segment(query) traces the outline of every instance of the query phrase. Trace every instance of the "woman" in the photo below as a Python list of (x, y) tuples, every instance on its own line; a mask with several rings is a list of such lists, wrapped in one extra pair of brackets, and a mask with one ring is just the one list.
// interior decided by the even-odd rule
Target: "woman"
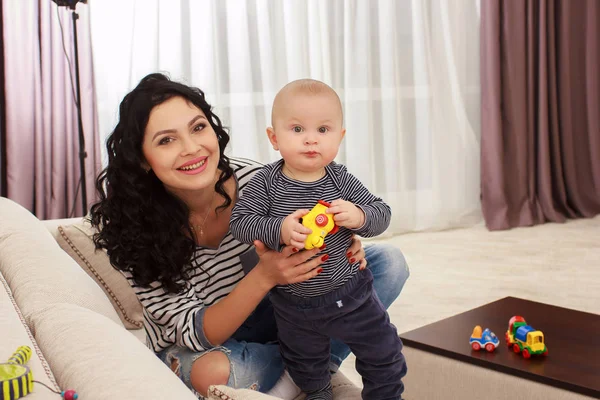
[[(229, 221), (232, 207), (248, 180), (260, 167), (258, 163), (228, 157), (223, 153), (230, 138), (200, 90), (172, 81), (162, 74), (152, 74), (145, 77), (121, 102), (119, 122), (107, 140), (109, 162), (95, 183), (101, 199), (91, 209), (91, 222), (98, 230), (95, 241), (97, 247), (106, 249), (112, 264), (127, 277), (144, 308), (145, 327), (152, 350), (198, 395), (205, 395), (210, 384), (225, 384), (236, 388), (251, 387), (267, 393), (277, 383), (277, 390), (284, 392), (291, 383), (286, 381), (276, 340), (277, 336), (272, 309), (267, 295), (274, 286), (307, 280), (321, 272), (319, 266), (326, 257), (326, 248), (301, 251), (288, 245), (281, 253), (267, 249), (261, 242), (255, 242), (254, 247), (237, 242), (229, 234)], [(364, 248), (356, 238), (347, 253), (352, 262), (360, 261), (362, 269), (368, 264), (374, 276), (374, 287), (386, 309), (399, 294), (408, 276), (408, 269), (401, 252), (391, 247), (373, 245)], [(343, 343), (332, 341), (331, 368), (334, 372), (350, 351)]]

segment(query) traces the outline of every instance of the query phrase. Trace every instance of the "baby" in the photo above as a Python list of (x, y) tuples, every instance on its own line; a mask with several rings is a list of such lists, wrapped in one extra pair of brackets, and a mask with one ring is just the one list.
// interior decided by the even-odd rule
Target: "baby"
[(360, 270), (360, 264), (345, 257), (354, 233), (363, 237), (377, 236), (387, 229), (392, 214), (389, 206), (372, 194), (343, 166), (334, 162), (344, 135), (342, 105), (334, 89), (319, 81), (304, 79), (289, 83), (276, 95), (272, 110), (272, 126), (266, 130), (273, 148), (281, 153), (282, 159), (263, 168), (248, 182), (232, 212), (230, 228), (235, 238), (247, 244), (259, 239), (272, 249), (280, 250), (284, 244), (303, 249), (310, 230), (301, 224), (301, 218), (319, 201), (329, 203), (326, 216), (333, 219), (339, 230), (325, 237), (322, 269), (318, 275), (304, 282), (275, 287), (269, 296), (274, 308), (282, 357), (293, 380), (307, 395), (307, 399), (331, 399), (330, 368), (330, 339), (335, 338), (347, 344), (357, 358), (356, 368), (363, 378), (364, 387), (362, 397), (366, 399), (400, 399), (404, 388), (401, 379), (406, 373), (401, 341), (386, 311), (373, 290), (373, 277), (368, 269)]

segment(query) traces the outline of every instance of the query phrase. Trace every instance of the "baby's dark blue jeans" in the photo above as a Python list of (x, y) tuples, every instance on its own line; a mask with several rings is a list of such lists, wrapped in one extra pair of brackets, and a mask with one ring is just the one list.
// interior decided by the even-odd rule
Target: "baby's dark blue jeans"
[(407, 369), (402, 351), (402, 343), (385, 309), (373, 289), (373, 277), (370, 271), (366, 269), (358, 272), (340, 288), (322, 296), (307, 298), (301, 298), (276, 287), (271, 293), (270, 298), (274, 308), (282, 357), (293, 380), (304, 392), (312, 392), (325, 388), (330, 381), (330, 338), (335, 338), (347, 344), (356, 356), (356, 369), (363, 379), (362, 399), (377, 400), (399, 400), (404, 389), (402, 378), (406, 375)]

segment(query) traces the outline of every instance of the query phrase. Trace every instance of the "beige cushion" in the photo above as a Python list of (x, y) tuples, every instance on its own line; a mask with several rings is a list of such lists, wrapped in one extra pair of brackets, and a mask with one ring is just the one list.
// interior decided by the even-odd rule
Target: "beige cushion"
[[(30, 369), (33, 375), (33, 379), (39, 381), (55, 390), (58, 390), (58, 386), (47, 362), (37, 344), (16, 304), (8, 285), (0, 273), (0, 323), (1, 329), (0, 354), (0, 363), (7, 362), (13, 353), (21, 346), (29, 346), (32, 351), (31, 359), (26, 364)], [(56, 395), (41, 385), (34, 383), (33, 392), (28, 395), (25, 399), (30, 400), (35, 400), (56, 399)]]
[(143, 343), (146, 344), (148, 343), (147, 337), (145, 329), (131, 329), (127, 331), (129, 332), (137, 339)]
[(279, 398), (271, 396), (249, 389), (234, 389), (221, 385), (216, 386), (210, 386), (207, 399), (210, 400), (275, 400)]
[(61, 248), (69, 254), (81, 267), (103, 290), (117, 312), (124, 326), (128, 329), (141, 329), (143, 325), (142, 307), (133, 290), (124, 276), (111, 265), (108, 256), (104, 250), (96, 250), (92, 237), (95, 231), (88, 221), (82, 220), (75, 224), (58, 227), (57, 241)]
[(74, 218), (55, 219), (45, 220), (41, 221), (45, 227), (55, 238), (56, 241), (60, 235), (58, 231), (58, 226), (66, 226), (82, 222), (82, 218), (78, 217)]
[(119, 324), (112, 322), (107, 318), (88, 309), (72, 304), (57, 304), (51, 309), (42, 310), (32, 315), (30, 321), (40, 348), (46, 356), (61, 387), (74, 389), (78, 392), (80, 399), (91, 400), (121, 399), (136, 400), (159, 399), (196, 400), (196, 398), (171, 370), (151, 351)]
[[(208, 400), (261, 400), (276, 399), (275, 397), (264, 394), (248, 389), (232, 389), (222, 385), (210, 386)], [(340, 372), (338, 372), (332, 376), (332, 383), (334, 399), (341, 400), (361, 400), (361, 389), (356, 386), (344, 375)], [(294, 400), (303, 400), (306, 396), (305, 394), (301, 394)]]
[[(332, 375), (331, 382), (333, 389), (333, 395), (334, 399), (345, 400), (362, 400), (361, 393), (362, 389), (353, 384), (344, 374), (339, 371)], [(306, 395), (301, 393), (295, 400), (301, 400), (305, 399)]]
[(8, 284), (21, 311), (27, 321), (31, 314), (41, 309), (52, 308), (54, 304), (63, 303), (77, 304), (95, 311), (120, 324), (120, 319), (111, 303), (101, 289), (79, 266), (72, 258), (61, 249), (53, 237), (39, 220), (23, 207), (6, 198), (0, 198), (0, 270)]

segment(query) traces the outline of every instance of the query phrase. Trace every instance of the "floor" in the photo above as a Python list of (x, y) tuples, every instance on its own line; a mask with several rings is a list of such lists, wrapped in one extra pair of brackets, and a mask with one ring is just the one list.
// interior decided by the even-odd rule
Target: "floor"
[[(571, 220), (563, 224), (548, 223), (539, 226), (492, 232), (488, 231), (483, 224), (469, 228), (437, 232), (405, 234), (381, 241), (401, 248), (408, 262), (411, 274), (400, 296), (390, 308), (390, 318), (400, 332), (405, 332), (507, 296), (513, 296), (593, 313), (600, 314), (600, 216), (590, 219)], [(340, 369), (356, 384), (362, 386), (360, 377), (354, 369), (354, 358), (351, 354)]]

